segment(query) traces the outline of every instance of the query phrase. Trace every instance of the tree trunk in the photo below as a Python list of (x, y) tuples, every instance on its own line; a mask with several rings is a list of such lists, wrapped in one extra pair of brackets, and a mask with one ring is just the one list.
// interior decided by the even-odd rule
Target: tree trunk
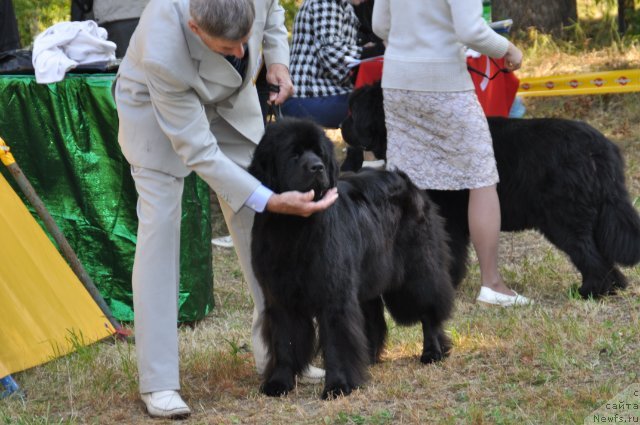
[(2, 1), (0, 0), (0, 52), (18, 49), (20, 48), (20, 40), (16, 16), (13, 6), (12, 0), (6, 0)]
[(558, 34), (563, 26), (570, 25), (577, 21), (577, 9), (576, 0), (492, 0), (492, 20), (496, 21), (504, 19), (513, 19), (513, 24), (512, 31), (525, 30), (529, 27), (534, 27), (541, 32)]
[(618, 0), (618, 25), (620, 34), (625, 34), (626, 30), (630, 23), (631, 18), (635, 9), (635, 4), (634, 0)]

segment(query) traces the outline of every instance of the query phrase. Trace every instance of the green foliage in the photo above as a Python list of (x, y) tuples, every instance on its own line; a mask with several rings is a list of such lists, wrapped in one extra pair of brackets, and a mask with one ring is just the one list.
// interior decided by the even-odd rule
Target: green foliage
[[(53, 24), (70, 20), (71, 0), (13, 0), (13, 3), (18, 23), (19, 32), (22, 46), (25, 47), (30, 45), (38, 34)], [(280, 3), (285, 10), (285, 22), (287, 29), (291, 32), (295, 16), (303, 0), (281, 0)]]
[(229, 345), (230, 349), (230, 353), (232, 357), (237, 358), (239, 354), (247, 350), (239, 343), (237, 339), (233, 339), (233, 340), (227, 338), (223, 338), (225, 342)]
[(134, 344), (128, 341), (122, 342), (116, 340), (114, 345), (117, 351), (118, 369), (123, 375), (122, 382), (127, 388), (127, 390), (133, 392), (138, 387), (137, 378), (138, 378)]
[(69, 20), (71, 4), (70, 0), (13, 0), (14, 7), (18, 23), (18, 27), (22, 46), (25, 47), (30, 45), (38, 34), (53, 24)]
[(286, 26), (290, 33), (291, 33), (293, 26), (293, 22), (296, 14), (303, 0), (281, 0), (280, 5), (284, 8), (285, 12), (285, 22)]
[[(591, 30), (590, 35), (597, 41), (606, 41), (610, 36), (619, 35), (618, 20), (618, 0), (588, 0), (581, 3), (582, 10), (579, 14), (579, 18), (587, 24)], [(626, 4), (624, 12), (625, 20), (627, 25), (625, 37), (637, 40), (640, 35), (640, 0), (626, 0), (622, 2)]]
[(568, 298), (572, 300), (581, 301), (581, 296), (578, 290), (580, 285), (579, 283), (574, 283), (569, 287), (568, 292)]
[(586, 51), (611, 47), (624, 51), (640, 42), (640, 0), (635, 0), (635, 9), (626, 9), (625, 18), (627, 25), (626, 31), (623, 35), (619, 31), (617, 11), (617, 2), (613, 0), (584, 0), (578, 2), (578, 21), (563, 27), (562, 32), (554, 35), (541, 32), (537, 29), (532, 27), (526, 30), (511, 34), (510, 38), (520, 46), (531, 50), (529, 52), (547, 53), (564, 52), (575, 54)]
[(78, 358), (78, 360), (82, 365), (82, 367), (88, 367), (93, 364), (99, 352), (99, 346), (88, 344), (84, 339), (82, 331), (77, 332), (73, 329), (67, 329), (67, 335), (65, 338), (72, 350)]

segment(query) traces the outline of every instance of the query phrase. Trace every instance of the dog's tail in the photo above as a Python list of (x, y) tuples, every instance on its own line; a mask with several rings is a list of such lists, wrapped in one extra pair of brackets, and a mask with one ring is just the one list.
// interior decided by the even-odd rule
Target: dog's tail
[(596, 242), (603, 252), (614, 262), (627, 266), (632, 266), (640, 262), (640, 219), (638, 212), (630, 202), (628, 197), (619, 198), (611, 202), (606, 202), (601, 209), (595, 231)]
[[(632, 266), (640, 262), (640, 215), (632, 204), (625, 184), (624, 161), (618, 147), (611, 142), (607, 142), (608, 149), (602, 153), (605, 160), (601, 162), (594, 158), (596, 172), (600, 178), (609, 181), (602, 185), (602, 201), (594, 235), (601, 252), (613, 262), (626, 266)], [(606, 140), (603, 136), (596, 132), (598, 136)]]

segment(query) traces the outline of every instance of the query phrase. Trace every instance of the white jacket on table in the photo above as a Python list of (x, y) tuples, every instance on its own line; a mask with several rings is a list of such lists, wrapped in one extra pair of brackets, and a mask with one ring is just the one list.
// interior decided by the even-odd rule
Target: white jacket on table
[(35, 38), (33, 48), (32, 61), (37, 82), (42, 84), (58, 82), (64, 79), (66, 72), (80, 64), (85, 64), (115, 60), (116, 44), (107, 40), (107, 33), (105, 29), (100, 27), (93, 21), (73, 22), (62, 22), (49, 27)]

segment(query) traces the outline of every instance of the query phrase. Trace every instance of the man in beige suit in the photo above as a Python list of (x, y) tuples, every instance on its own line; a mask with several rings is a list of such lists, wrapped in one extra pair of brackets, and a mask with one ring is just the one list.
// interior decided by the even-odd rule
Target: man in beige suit
[(279, 93), (272, 93), (270, 101), (280, 104), (294, 92), (288, 71), (288, 50), (283, 10), (276, 0), (151, 0), (143, 13), (118, 73), (115, 90), (120, 125), (119, 140), (123, 153), (129, 162), (138, 194), (138, 237), (132, 278), (140, 393), (150, 415), (175, 418), (189, 415), (190, 410), (179, 395), (177, 316), (177, 297), (179, 281), (179, 240), (183, 178), (194, 171), (207, 182), (217, 194), (254, 302), (252, 344), (258, 372), (263, 372), (268, 357), (260, 334), (263, 297), (252, 270), (250, 258), (250, 233), (254, 212), (269, 211), (306, 216), (329, 207), (338, 197), (333, 189), (321, 201), (313, 202), (313, 193), (290, 192), (274, 194), (246, 171), (253, 151), (264, 131), (262, 117), (254, 80), (260, 69), (262, 55), (267, 67), (267, 81), (280, 87)]

